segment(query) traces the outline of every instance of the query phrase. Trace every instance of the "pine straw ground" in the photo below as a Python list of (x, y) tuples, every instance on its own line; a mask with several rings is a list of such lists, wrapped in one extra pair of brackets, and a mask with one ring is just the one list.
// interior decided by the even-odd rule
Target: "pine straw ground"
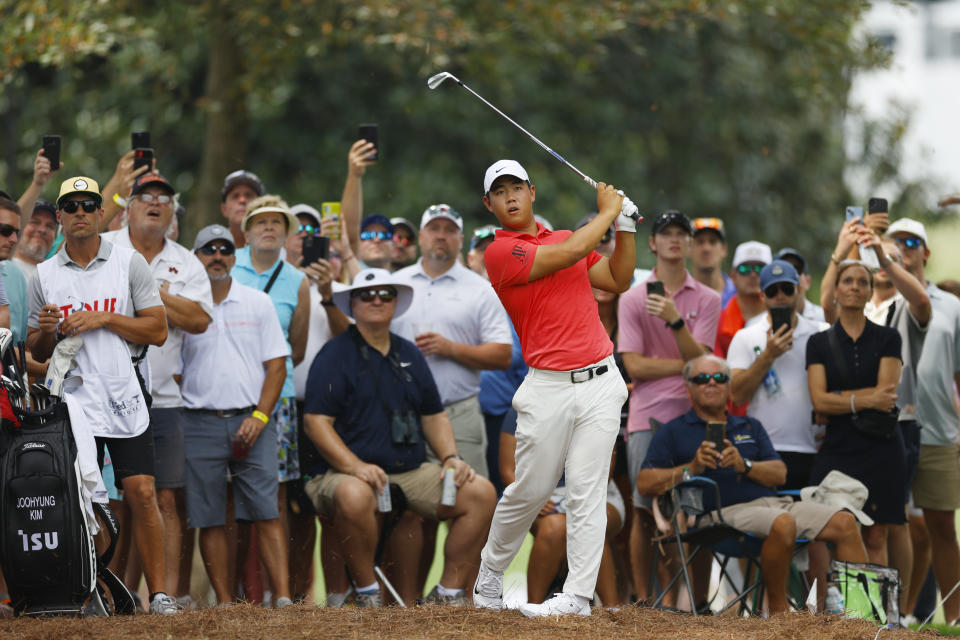
[(250, 605), (241, 605), (227, 609), (206, 609), (168, 617), (148, 616), (78, 619), (30, 619), (0, 620), (0, 638), (7, 640), (47, 640), (51, 639), (102, 640), (155, 639), (159, 640), (198, 639), (286, 640), (296, 638), (405, 638), (503, 640), (514, 638), (575, 638), (579, 640), (620, 640), (624, 638), (681, 638), (685, 640), (795, 639), (812, 640), (840, 639), (889, 640), (937, 636), (936, 631), (882, 630), (870, 622), (801, 613), (779, 616), (772, 619), (724, 617), (694, 618), (688, 615), (628, 607), (616, 612), (594, 610), (591, 618), (570, 617), (532, 620), (523, 618), (517, 611), (493, 612), (470, 609), (432, 606), (404, 609), (392, 607), (378, 610), (350, 608), (335, 610), (305, 606), (296, 606), (281, 610), (269, 610)]

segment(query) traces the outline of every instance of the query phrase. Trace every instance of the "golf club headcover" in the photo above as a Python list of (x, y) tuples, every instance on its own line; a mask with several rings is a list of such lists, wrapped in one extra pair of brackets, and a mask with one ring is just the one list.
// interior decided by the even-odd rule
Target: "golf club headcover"
[(623, 231), (634, 233), (636, 232), (636, 222), (633, 216), (638, 215), (638, 208), (626, 195), (623, 200), (620, 212), (616, 219), (616, 229), (618, 232)]

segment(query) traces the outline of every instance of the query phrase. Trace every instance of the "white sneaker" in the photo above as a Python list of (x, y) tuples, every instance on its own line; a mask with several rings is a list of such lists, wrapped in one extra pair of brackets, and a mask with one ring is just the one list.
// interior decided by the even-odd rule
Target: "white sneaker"
[(150, 614), (171, 615), (180, 613), (181, 609), (174, 598), (162, 592), (158, 592), (150, 603)]
[(176, 597), (177, 605), (183, 610), (193, 611), (199, 607), (197, 605), (190, 595)]
[(494, 571), (488, 568), (485, 564), (481, 563), (473, 593), (473, 601), (476, 608), (492, 609), (498, 610), (503, 608), (503, 573)]
[(909, 626), (918, 624), (919, 620), (911, 614), (906, 614), (900, 616), (900, 625), (905, 628), (909, 627)]
[(520, 612), (527, 617), (540, 617), (564, 615), (569, 615), (590, 616), (591, 614), (589, 602), (582, 604), (579, 597), (575, 595), (566, 593), (560, 593), (541, 604), (524, 604), (519, 607)]

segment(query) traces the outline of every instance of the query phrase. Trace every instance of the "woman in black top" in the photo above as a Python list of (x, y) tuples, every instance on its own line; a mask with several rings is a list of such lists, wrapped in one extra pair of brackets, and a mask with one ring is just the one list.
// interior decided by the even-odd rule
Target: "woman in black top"
[[(872, 274), (860, 261), (847, 260), (840, 263), (837, 270), (835, 295), (839, 317), (831, 329), (812, 336), (808, 342), (806, 356), (809, 389), (815, 411), (829, 418), (824, 440), (814, 462), (810, 483), (817, 484), (832, 470), (836, 469), (861, 481), (870, 492), (863, 510), (875, 521), (875, 525), (863, 529), (863, 538), (871, 562), (888, 565), (886, 550), (887, 524), (904, 524), (903, 488), (905, 480), (903, 442), (900, 430), (895, 428), (891, 437), (883, 438), (865, 434), (854, 425), (854, 413), (869, 410), (888, 412), (894, 409), (901, 368), (901, 338), (896, 330), (871, 323), (864, 315), (864, 307), (872, 292)], [(831, 331), (837, 336), (832, 349), (830, 338)]]

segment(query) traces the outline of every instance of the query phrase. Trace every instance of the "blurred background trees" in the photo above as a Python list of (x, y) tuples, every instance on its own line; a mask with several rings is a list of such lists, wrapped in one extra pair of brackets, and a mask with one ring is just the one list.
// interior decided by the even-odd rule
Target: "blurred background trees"
[[(815, 268), (823, 268), (846, 205), (854, 203), (844, 184), (844, 125), (851, 74), (885, 63), (885, 51), (875, 43), (854, 38), (853, 27), (869, 3), (849, 0), (651, 0), (647, 2), (551, 0), (368, 0), (362, 3), (337, 0), (168, 0), (160, 4), (127, 0), (18, 0), (4, 10), (0, 30), (0, 186), (18, 195), (27, 185), (42, 134), (63, 135), (63, 175), (84, 174), (106, 181), (134, 130), (150, 129), (160, 169), (182, 193), (188, 212), (182, 235), (187, 244), (199, 227), (219, 220), (219, 190), (224, 174), (241, 167), (252, 170), (290, 203), (339, 200), (346, 169), (346, 154), (360, 122), (379, 122), (382, 159), (365, 177), (366, 210), (416, 219), (427, 205), (446, 201), (466, 215), (469, 227), (490, 221), (480, 201), (482, 172), (495, 158), (514, 157), (526, 166), (538, 188), (537, 211), (563, 228), (594, 208), (592, 193), (576, 177), (482, 104), (451, 83), (429, 92), (425, 79), (441, 69), (451, 71), (587, 173), (625, 188), (647, 217), (671, 206), (695, 216), (720, 216), (726, 219), (731, 245), (753, 237), (807, 251)], [(901, 216), (923, 205), (924, 185), (897, 180), (896, 147), (906, 121), (859, 123), (868, 134), (856, 164), (902, 192), (881, 194), (896, 203), (902, 194)], [(44, 195), (56, 197), (56, 183)], [(643, 251), (640, 264), (653, 262)]]

